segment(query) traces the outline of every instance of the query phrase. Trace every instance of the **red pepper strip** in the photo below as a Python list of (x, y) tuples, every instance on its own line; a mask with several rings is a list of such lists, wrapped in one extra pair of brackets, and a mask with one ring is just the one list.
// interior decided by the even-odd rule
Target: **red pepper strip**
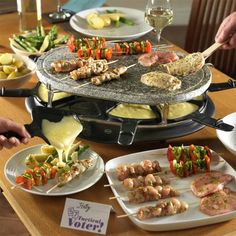
[(24, 188), (31, 190), (33, 186), (33, 181), (31, 179), (24, 176), (16, 176), (16, 184), (22, 185)]
[(169, 144), (167, 151), (167, 157), (169, 161), (173, 161), (174, 158), (172, 150), (172, 146), (170, 145)]
[(173, 164), (173, 160), (171, 160), (170, 162), (169, 160), (170, 168), (171, 172), (176, 176), (176, 172)]
[(140, 42), (136, 41), (134, 42), (134, 46), (136, 54), (138, 54), (142, 53), (142, 50)]
[[(35, 166), (34, 171), (36, 175), (39, 179), (40, 181), (41, 179), (41, 184), (43, 185), (47, 184), (48, 181), (47, 176), (45, 172), (42, 168), (38, 167), (36, 167)], [(40, 183), (39, 184), (40, 186)]]
[(70, 52), (74, 52), (76, 48), (75, 47), (75, 37), (72, 35), (71, 35), (68, 40), (67, 45), (70, 51)]
[(121, 56), (122, 55), (122, 51), (121, 47), (119, 43), (115, 43), (115, 51), (117, 56)]
[(212, 156), (210, 148), (208, 146), (204, 146), (205, 151), (206, 149), (207, 156), (211, 159)]
[(207, 155), (204, 156), (205, 160), (206, 166), (208, 173), (210, 170), (210, 164), (211, 160), (209, 156)]

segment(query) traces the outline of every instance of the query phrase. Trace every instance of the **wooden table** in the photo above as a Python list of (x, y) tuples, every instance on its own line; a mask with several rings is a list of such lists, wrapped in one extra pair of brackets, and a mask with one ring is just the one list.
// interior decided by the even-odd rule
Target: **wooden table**
[[(22, 145), (16, 148), (9, 150), (5, 149), (0, 152), (0, 185), (4, 195), (32, 235), (40, 235), (44, 236), (49, 235), (91, 235), (88, 233), (59, 227), (66, 197), (49, 197), (39, 196), (27, 193), (19, 189), (11, 190), (11, 186), (5, 177), (3, 172), (6, 161), (14, 154), (18, 151), (36, 144), (43, 143), (42, 139), (34, 138), (26, 146)], [(191, 229), (172, 232), (151, 232), (142, 230), (133, 224), (128, 218), (124, 219), (117, 219), (115, 214), (111, 213), (108, 226), (107, 235), (117, 235), (121, 236), (132, 235), (149, 235), (178, 236), (189, 235), (220, 236), (235, 231), (232, 235), (236, 235), (236, 219), (221, 223)], [(172, 145), (190, 144), (207, 145), (216, 151), (222, 154), (226, 161), (236, 168), (236, 157), (227, 151), (217, 138), (215, 129), (207, 128), (190, 135), (170, 141)], [(103, 144), (81, 140), (88, 145), (103, 158), (104, 162), (116, 157), (127, 154), (146, 150), (159, 148), (167, 145), (161, 145), (159, 142), (134, 145), (129, 147), (125, 147), (114, 145)], [(89, 189), (85, 191), (68, 196), (71, 198), (90, 201), (112, 205), (118, 214), (123, 214), (122, 210), (116, 201), (109, 201), (108, 197), (112, 196), (112, 191), (108, 188), (102, 186), (108, 182), (104, 175), (101, 180)], [(8, 117), (18, 122), (27, 123), (31, 122), (30, 116), (25, 109), (24, 98), (0, 98), (1, 116)], [(215, 93), (209, 93), (216, 107), (216, 112), (215, 117), (220, 118), (235, 111), (236, 98), (235, 94), (235, 90), (228, 90)], [(18, 31), (17, 14), (7, 14), (5, 15), (0, 15), (0, 27), (1, 31), (0, 44), (0, 51), (10, 51), (8, 39), (12, 34)], [(226, 81), (230, 78), (215, 69), (212, 69), (213, 77), (213, 82), (222, 82)], [(33, 87), (37, 81), (36, 75), (25, 87)]]

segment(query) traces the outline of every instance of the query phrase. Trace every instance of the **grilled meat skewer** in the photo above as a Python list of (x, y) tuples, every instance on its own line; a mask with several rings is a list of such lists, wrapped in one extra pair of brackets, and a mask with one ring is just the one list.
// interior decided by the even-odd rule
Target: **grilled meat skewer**
[(139, 187), (150, 186), (154, 186), (152, 187), (158, 186), (165, 185), (170, 183), (170, 180), (167, 178), (163, 176), (156, 175), (150, 174), (146, 175), (148, 176), (139, 176), (135, 178), (126, 178), (122, 183), (125, 188), (129, 190), (132, 190)]
[(172, 187), (168, 185), (164, 186), (158, 186), (154, 187), (150, 186), (140, 187), (132, 191), (129, 191), (128, 194), (128, 198), (130, 203), (134, 203), (137, 204), (145, 202), (157, 200), (170, 197), (174, 197), (179, 196), (179, 192), (177, 191)]
[(75, 59), (67, 60), (59, 60), (52, 63), (51, 62), (51, 66), (55, 72), (60, 73), (70, 72), (76, 69), (80, 68), (93, 62), (95, 60), (92, 58), (88, 58), (87, 60), (79, 58)]
[(128, 165), (121, 165), (116, 168), (118, 181), (119, 180), (122, 181), (126, 179), (126, 178), (140, 176), (138, 175), (145, 176), (152, 173), (159, 172), (161, 171), (161, 168), (158, 161), (154, 160), (155, 161), (148, 160), (144, 160), (139, 163), (132, 163)]
[[(140, 208), (139, 208), (135, 214), (129, 214), (131, 215), (135, 215), (139, 220), (143, 220), (157, 217), (168, 216), (177, 214), (185, 212), (188, 208), (189, 207), (187, 203), (183, 201), (181, 201), (175, 198), (172, 198), (172, 199), (159, 202), (154, 206), (148, 206)], [(128, 216), (127, 213), (126, 215), (121, 215), (117, 217), (120, 218)]]
[(88, 78), (94, 75), (98, 75), (107, 71), (108, 69), (108, 65), (107, 60), (100, 60), (98, 61), (94, 61), (82, 67), (77, 69), (70, 72), (70, 77), (74, 80), (83, 79)]

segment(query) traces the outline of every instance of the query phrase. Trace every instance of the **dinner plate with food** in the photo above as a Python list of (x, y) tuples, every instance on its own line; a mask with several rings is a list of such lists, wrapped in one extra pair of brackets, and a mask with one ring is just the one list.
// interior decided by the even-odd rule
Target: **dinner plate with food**
[(9, 182), (12, 184), (12, 189), (16, 188), (20, 188), (25, 191), (33, 194), (49, 196), (59, 196), (73, 194), (87, 189), (96, 183), (102, 176), (104, 172), (104, 163), (101, 157), (87, 146), (81, 146), (78, 142), (71, 147), (71, 148), (67, 156), (67, 161), (63, 164), (59, 161), (58, 154), (55, 147), (46, 144), (42, 145), (42, 144), (27, 148), (17, 153), (10, 158), (6, 164), (4, 169), (4, 173)]
[(147, 33), (153, 29), (144, 21), (144, 12), (136, 9), (120, 7), (101, 7), (87, 10), (79, 12), (71, 17), (70, 22), (71, 27), (78, 32), (90, 36), (96, 36), (105, 37), (111, 39), (120, 39), (118, 40), (127, 39), (132, 39), (140, 37)]
[(114, 196), (109, 197), (111, 201), (117, 200), (126, 214), (117, 216), (118, 220), (121, 218), (128, 217), (135, 224), (145, 230), (156, 231), (176, 230), (196, 227), (226, 221), (236, 217), (236, 189), (235, 180), (236, 174), (233, 168), (221, 157), (217, 153), (205, 146), (192, 145), (188, 146), (170, 146), (166, 148), (135, 153), (124, 156), (118, 157), (107, 162), (105, 166), (105, 170), (109, 183), (104, 187), (111, 187)]

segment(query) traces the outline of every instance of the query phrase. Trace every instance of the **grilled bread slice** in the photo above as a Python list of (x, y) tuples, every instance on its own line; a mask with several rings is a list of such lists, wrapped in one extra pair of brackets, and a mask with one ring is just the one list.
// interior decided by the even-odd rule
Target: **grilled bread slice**
[(198, 71), (204, 66), (205, 62), (205, 60), (202, 54), (203, 53), (198, 52), (197, 53), (193, 53), (186, 56), (185, 57), (173, 62), (161, 65), (160, 68), (160, 70), (166, 73), (170, 74), (174, 76), (186, 76), (190, 74), (192, 74)]
[(162, 72), (156, 71), (154, 72), (150, 72), (145, 74), (141, 76), (141, 82), (148, 86), (156, 87), (162, 89), (164, 89), (170, 91), (174, 91), (181, 88), (181, 80), (169, 74)]

